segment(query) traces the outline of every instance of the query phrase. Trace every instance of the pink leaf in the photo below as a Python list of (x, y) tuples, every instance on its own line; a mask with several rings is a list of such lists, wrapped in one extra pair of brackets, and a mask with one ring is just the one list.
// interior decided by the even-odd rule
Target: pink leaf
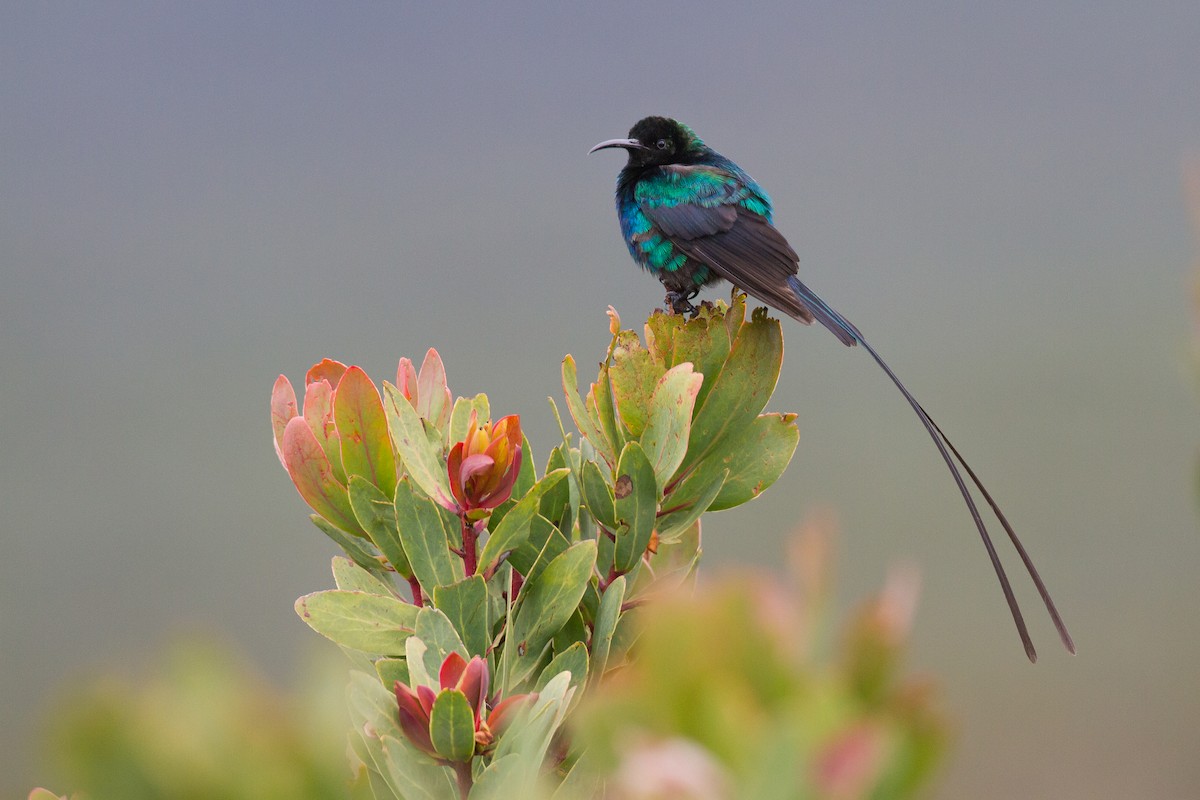
[(273, 387), (271, 397), (271, 416), (275, 449), (281, 463), (285, 466), (282, 451), (282, 444), (283, 434), (287, 424), (291, 419), (297, 416), (297, 402), (294, 390), (287, 377), (281, 374), (277, 379)]
[(303, 412), (303, 416), (332, 466), (335, 476), (339, 482), (346, 483), (346, 477), (342, 462), (340, 441), (337, 434), (333, 411), (333, 387), (326, 379), (307, 384)]
[(281, 447), (284, 463), (287, 470), (302, 497), (318, 514), (339, 528), (355, 535), (364, 535), (350, 508), (346, 487), (337, 480), (325, 453), (306, 421), (300, 417), (295, 417), (286, 424)]
[(416, 407), (419, 415), (439, 429), (444, 428), (449, 419), (451, 408), (451, 394), (448, 388), (446, 375), (443, 363), (436, 349), (430, 347), (421, 367), (418, 379), (418, 403)]
[(409, 400), (412, 405), (416, 407), (415, 401), (417, 397), (418, 385), (417, 374), (410, 359), (402, 356), (398, 365), (396, 386), (404, 397)]

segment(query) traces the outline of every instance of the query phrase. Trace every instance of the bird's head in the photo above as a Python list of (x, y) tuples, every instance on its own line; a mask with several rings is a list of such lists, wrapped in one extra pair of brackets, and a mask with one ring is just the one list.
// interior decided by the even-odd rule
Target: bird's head
[(589, 153), (608, 148), (622, 148), (628, 150), (630, 166), (645, 167), (689, 163), (707, 152), (707, 147), (689, 127), (673, 119), (657, 116), (650, 116), (639, 121), (629, 131), (628, 138), (607, 140), (594, 146)]

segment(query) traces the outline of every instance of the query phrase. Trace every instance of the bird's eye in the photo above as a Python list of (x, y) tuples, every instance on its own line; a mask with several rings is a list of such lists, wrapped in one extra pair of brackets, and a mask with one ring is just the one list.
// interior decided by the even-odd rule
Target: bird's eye
[(661, 139), (656, 142), (656, 147), (660, 150), (667, 150), (670, 146), (670, 142), (666, 139)]

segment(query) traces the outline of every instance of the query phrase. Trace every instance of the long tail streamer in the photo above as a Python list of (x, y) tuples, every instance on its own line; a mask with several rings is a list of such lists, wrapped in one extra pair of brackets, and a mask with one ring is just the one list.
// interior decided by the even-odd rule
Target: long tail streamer
[(1066, 649), (1072, 654), (1076, 652), (1074, 643), (1046, 587), (1022, 543), (995, 501), (962, 455), (884, 360), (855, 326), (828, 305), (815, 293), (793, 276), (788, 281), (800, 300), (812, 315), (847, 345), (861, 344), (894, 383), (918, 416), (945, 462), (971, 514), (997, 576), (1026, 653), (1031, 662), (1036, 662), (1037, 654), (1013, 590), (975, 501), (955, 462), (960, 463), (970, 479), (986, 500), (1012, 542), (1036, 587)]

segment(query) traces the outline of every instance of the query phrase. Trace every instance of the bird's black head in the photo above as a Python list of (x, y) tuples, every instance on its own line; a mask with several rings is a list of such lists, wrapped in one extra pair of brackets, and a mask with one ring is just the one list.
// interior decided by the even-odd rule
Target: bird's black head
[(689, 127), (672, 119), (658, 116), (650, 116), (639, 121), (630, 129), (628, 138), (608, 140), (593, 147), (590, 152), (608, 148), (624, 148), (629, 152), (629, 166), (646, 167), (688, 163), (703, 155), (708, 149)]

